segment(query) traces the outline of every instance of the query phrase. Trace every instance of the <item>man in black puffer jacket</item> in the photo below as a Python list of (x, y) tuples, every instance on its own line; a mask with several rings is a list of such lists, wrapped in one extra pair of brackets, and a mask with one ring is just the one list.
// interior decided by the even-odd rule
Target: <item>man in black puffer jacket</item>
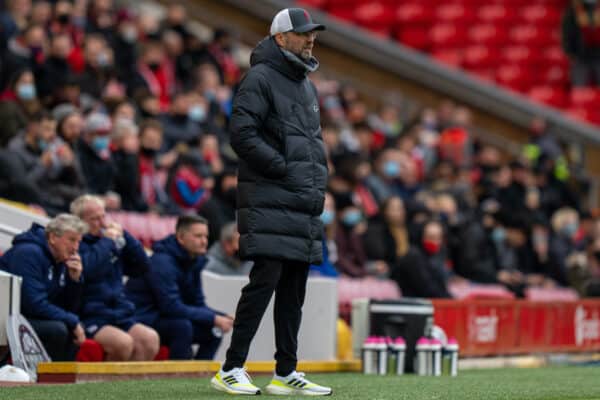
[(291, 8), (280, 11), (273, 20), (269, 37), (262, 40), (254, 50), (251, 57), (251, 69), (243, 80), (234, 100), (231, 121), (231, 143), (240, 160), (238, 176), (237, 208), (240, 237), (240, 257), (254, 261), (249, 283), (243, 290), (237, 307), (231, 344), (222, 368), (211, 382), (216, 389), (235, 394), (257, 394), (261, 391), (250, 382), (243, 369), (251, 342), (274, 291), (276, 292), (274, 312), (276, 345), (276, 375), (266, 391), (275, 394), (331, 394), (331, 389), (314, 384), (305, 379), (303, 374), (296, 372), (297, 339), (309, 265), (322, 263), (322, 224), (319, 217), (322, 212), (328, 173), (324, 146), (321, 135), (319, 107), (316, 89), (306, 76), (318, 68), (318, 61), (311, 55), (317, 30), (323, 30), (325, 26), (313, 23), (309, 14), (303, 9)]

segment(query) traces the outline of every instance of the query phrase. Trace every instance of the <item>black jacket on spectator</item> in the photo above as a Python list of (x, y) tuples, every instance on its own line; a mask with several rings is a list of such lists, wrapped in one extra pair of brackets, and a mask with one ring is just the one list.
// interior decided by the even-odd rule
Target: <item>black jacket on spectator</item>
[(318, 264), (322, 262), (322, 236), (323, 226), (319, 217), (323, 209), (328, 173), (324, 146), (321, 134), (319, 109), (316, 89), (306, 76), (316, 69), (319, 63), (313, 58), (307, 65), (295, 56), (280, 49), (272, 38), (265, 38), (254, 48), (251, 58), (251, 69), (243, 80), (235, 97), (230, 127), (232, 147), (240, 158), (238, 186), (238, 226), (240, 234), (240, 255), (245, 259), (263, 256)]
[(396, 242), (386, 223), (382, 218), (380, 218), (369, 221), (367, 230), (364, 236), (364, 245), (367, 256), (369, 260), (385, 260), (389, 265), (393, 265), (396, 261)]
[(105, 194), (106, 192), (114, 189), (115, 168), (110, 158), (105, 160), (98, 156), (96, 152), (86, 143), (82, 140), (80, 140), (78, 146), (77, 152), (83, 173), (86, 181), (86, 185), (90, 192), (96, 194)]
[(54, 57), (50, 57), (46, 61), (38, 70), (36, 77), (37, 88), (39, 92), (38, 96), (40, 99), (44, 99), (49, 96), (53, 95), (56, 89), (64, 85), (67, 81), (71, 74), (71, 70), (69, 65), (65, 59)]
[(422, 250), (411, 247), (407, 255), (399, 259), (395, 267), (391, 272), (391, 279), (395, 280), (402, 291), (402, 295), (408, 297), (439, 298), (447, 298), (451, 297), (447, 290), (445, 277), (441, 271), (436, 268), (431, 259)]
[(171, 150), (177, 143), (185, 143), (192, 146), (198, 143), (203, 131), (199, 123), (194, 122), (185, 115), (166, 114), (160, 118), (164, 130), (163, 143), (163, 150), (166, 151)]
[(493, 242), (490, 238), (490, 233), (486, 231), (482, 224), (476, 221), (471, 221), (465, 228), (460, 238), (462, 245), (457, 255), (457, 262), (454, 266), (454, 271), (461, 276), (478, 283), (497, 283), (498, 263), (496, 253), (496, 248)]
[(141, 195), (140, 186), (139, 166), (138, 156), (135, 154), (130, 154), (119, 150), (112, 153), (112, 158), (115, 169), (114, 188), (117, 193), (121, 196), (122, 208), (125, 210), (143, 212), (147, 211), (148, 207)]
[[(569, 5), (564, 13), (562, 21), (562, 41), (563, 49), (567, 55), (583, 60), (600, 59), (600, 47), (587, 44), (586, 43), (582, 29), (578, 24), (576, 11), (573, 5)], [(584, 5), (584, 11), (589, 20), (590, 13), (589, 7)], [(591, 24), (593, 29), (595, 28), (593, 22)], [(592, 9), (592, 16), (594, 12)]]

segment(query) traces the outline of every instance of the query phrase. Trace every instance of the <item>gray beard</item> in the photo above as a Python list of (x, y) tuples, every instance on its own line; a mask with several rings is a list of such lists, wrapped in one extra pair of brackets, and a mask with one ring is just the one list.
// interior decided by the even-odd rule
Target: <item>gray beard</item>
[(300, 56), (288, 50), (281, 48), (282, 52), (287, 59), (296, 64), (301, 65), (309, 72), (313, 72), (317, 70), (319, 66), (319, 63), (316, 58), (312, 56), (306, 60)]

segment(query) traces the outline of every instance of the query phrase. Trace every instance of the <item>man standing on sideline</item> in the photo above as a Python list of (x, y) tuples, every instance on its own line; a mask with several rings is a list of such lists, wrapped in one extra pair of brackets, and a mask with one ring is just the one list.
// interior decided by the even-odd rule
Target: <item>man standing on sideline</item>
[(11, 249), (0, 259), (0, 269), (22, 277), (21, 302), (22, 311), (42, 342), (52, 361), (73, 361), (79, 345), (85, 340), (85, 333), (77, 314), (81, 304), (82, 288), (82, 265), (78, 250), (82, 236), (87, 230), (86, 224), (77, 217), (69, 214), (60, 214), (49, 222), (45, 228), (36, 223), (27, 231), (16, 236), (13, 240)]
[(309, 14), (299, 7), (281, 10), (273, 19), (269, 36), (262, 40), (252, 52), (250, 70), (242, 81), (234, 100), (231, 121), (231, 144), (240, 159), (238, 178), (237, 207), (241, 259), (254, 261), (249, 284), (243, 288), (236, 312), (231, 343), (224, 363), (210, 383), (215, 389), (232, 394), (260, 394), (260, 389), (253, 385), (243, 366), (247, 358), (249, 347), (272, 295), (275, 290), (274, 317), (276, 348), (276, 368), (274, 377), (265, 390), (272, 394), (330, 395), (332, 389), (311, 383), (297, 370), (297, 340), (310, 263), (320, 264), (322, 259), (322, 224), (319, 217), (323, 209), (328, 172), (320, 125), (319, 106), (316, 89), (306, 76), (318, 68), (318, 61), (311, 55), (318, 31), (326, 28), (322, 25), (313, 23)]
[(206, 256), (208, 240), (208, 221), (200, 216), (187, 215), (178, 217), (175, 233), (154, 244), (149, 271), (144, 275), (129, 279), (126, 286), (126, 295), (136, 306), (136, 317), (138, 321), (153, 327), (157, 330), (163, 343), (169, 347), (170, 359), (192, 359), (192, 343), (200, 345), (194, 358), (202, 360), (212, 360), (220, 344), (222, 334), (231, 330), (233, 323), (232, 318), (207, 306), (204, 299), (201, 274), (207, 261)]

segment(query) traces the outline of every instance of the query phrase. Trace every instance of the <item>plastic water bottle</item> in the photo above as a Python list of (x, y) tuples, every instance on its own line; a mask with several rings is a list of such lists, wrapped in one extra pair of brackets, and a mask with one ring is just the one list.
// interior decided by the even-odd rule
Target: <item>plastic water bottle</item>
[(429, 375), (430, 367), (431, 363), (429, 338), (421, 337), (417, 342), (415, 347), (416, 351), (416, 367), (417, 375), (422, 376)]
[(362, 360), (362, 369), (364, 374), (377, 374), (377, 337), (368, 337), (364, 342), (361, 350)]
[(442, 342), (437, 339), (431, 339), (430, 342), (431, 349), (432, 367), (432, 376), (441, 376), (442, 372)]
[(406, 344), (405, 340), (401, 337), (397, 337), (391, 346), (394, 359), (394, 363), (393, 372), (397, 375), (403, 375), (405, 368), (405, 362)]
[(376, 339), (377, 351), (377, 373), (380, 375), (387, 375), (388, 353), (388, 348), (385, 337), (380, 337)]
[(449, 376), (457, 376), (458, 366), (459, 344), (455, 338), (450, 338), (447, 343), (444, 349), (446, 354), (449, 359)]

